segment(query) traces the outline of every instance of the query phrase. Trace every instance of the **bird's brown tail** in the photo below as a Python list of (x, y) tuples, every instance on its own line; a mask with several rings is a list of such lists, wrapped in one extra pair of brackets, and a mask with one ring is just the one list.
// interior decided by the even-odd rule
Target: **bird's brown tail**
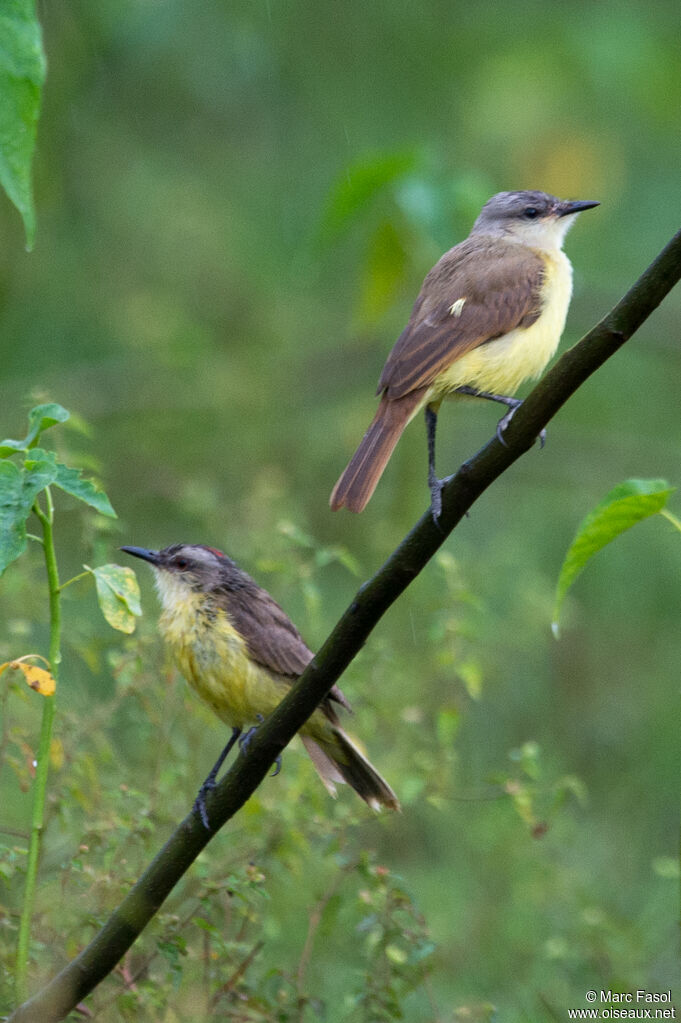
[(383, 806), (397, 811), (401, 809), (398, 799), (388, 784), (368, 760), (358, 749), (343, 730), (337, 726), (333, 728), (331, 741), (321, 743), (318, 738), (302, 735), (302, 740), (311, 759), (327, 790), (335, 797), (335, 783), (347, 782), (372, 809), (378, 810)]
[(369, 501), (393, 451), (403, 431), (423, 397), (425, 390), (419, 389), (396, 399), (389, 399), (384, 393), (375, 416), (351, 460), (333, 489), (330, 499), (330, 509), (336, 510), (344, 506), (354, 512), (361, 512)]

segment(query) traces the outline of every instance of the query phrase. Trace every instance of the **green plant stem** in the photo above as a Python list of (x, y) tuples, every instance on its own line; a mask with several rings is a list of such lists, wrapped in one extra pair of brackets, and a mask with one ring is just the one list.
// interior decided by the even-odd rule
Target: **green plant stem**
[[(34, 905), (38, 866), (41, 846), (49, 766), (49, 756), (55, 708), (55, 697), (44, 697), (43, 709), (35, 776), (32, 813), (24, 897), (18, 935), (15, 971), (15, 992), (18, 1005), (25, 1000), (27, 992), (27, 974), (29, 954), (30, 931)], [(43, 532), (43, 544), (48, 582), (50, 617), (50, 632), (49, 659), (52, 675), (57, 683), (60, 655), (61, 608), (58, 569), (53, 534), (54, 509), (49, 488), (46, 488), (46, 512), (35, 502), (33, 510), (41, 524)]]

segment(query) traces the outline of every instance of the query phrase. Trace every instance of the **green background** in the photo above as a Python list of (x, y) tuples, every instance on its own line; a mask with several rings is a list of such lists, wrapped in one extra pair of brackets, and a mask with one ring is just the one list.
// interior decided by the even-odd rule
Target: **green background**
[[(48, 67), (36, 162), (37, 237), (34, 253), (26, 254), (20, 219), (6, 199), (0, 205), (0, 402), (3, 436), (22, 436), (26, 409), (40, 400), (58, 400), (90, 426), (60, 434), (74, 461), (98, 471), (121, 521), (107, 534), (64, 498), (56, 532), (64, 577), (87, 563), (123, 560), (116, 546), (204, 542), (224, 548), (278, 598), (314, 649), (324, 638), (364, 577), (374, 572), (427, 506), (425, 434), (420, 419), (409, 427), (364, 515), (329, 512), (328, 494), (374, 413), (376, 380), (430, 265), (467, 233), (482, 202), (498, 189), (535, 188), (603, 204), (579, 219), (565, 246), (576, 270), (564, 348), (610, 309), (680, 225), (681, 10), (677, 3), (282, 2), (165, 2), (42, 4)], [(590, 987), (681, 991), (678, 980), (679, 686), (679, 538), (660, 518), (645, 523), (598, 556), (567, 599), (560, 642), (549, 633), (553, 593), (562, 558), (581, 519), (617, 482), (635, 475), (679, 481), (680, 294), (678, 288), (630, 343), (581, 389), (550, 425), (546, 449), (533, 449), (484, 496), (432, 564), (384, 619), (342, 683), (357, 710), (351, 726), (403, 800), (404, 814), (374, 819), (346, 792), (332, 805), (301, 756), (286, 754), (283, 771), (206, 852), (201, 877), (225, 876), (225, 856), (256, 863), (266, 878), (252, 934), (265, 942), (259, 970), (296, 971), (313, 902), (329, 889), (333, 849), (324, 844), (327, 830), (348, 854), (371, 848), (419, 906), (433, 943), (430, 980), (403, 998), (405, 1019), (489, 1019), (488, 1002), (507, 1022), (565, 1019)], [(129, 645), (107, 632), (85, 590), (69, 593), (60, 704), (64, 712), (62, 763), (55, 754), (35, 979), (48, 975), (91, 933), (75, 922), (116, 904), (99, 871), (120, 878), (120, 857), (106, 866), (107, 794), (126, 784), (146, 807), (151, 787), (168, 814), (147, 839), (153, 851), (185, 810), (223, 742), (221, 727), (166, 670), (154, 630), (155, 600), (149, 578), (141, 572), (146, 619)], [(368, 951), (342, 888), (307, 970), (306, 984), (331, 1019), (385, 1019), (348, 1000)], [(0, 596), (0, 660), (44, 646), (46, 630), (40, 559), (35, 550), (6, 574)], [(484, 404), (445, 405), (439, 420), (438, 469), (450, 473), (494, 434), (495, 409)], [(85, 870), (67, 947), (61, 939), (59, 871), (74, 859), (88, 827), (101, 838), (97, 886)], [(27, 827), (26, 766), (18, 752), (2, 776), (7, 827)], [(130, 1019), (209, 1019), (209, 1007), (194, 1013), (189, 972), (171, 1001)], [(15, 692), (7, 705), (12, 737), (36, 740), (35, 697)], [(137, 676), (112, 670), (141, 650)]]

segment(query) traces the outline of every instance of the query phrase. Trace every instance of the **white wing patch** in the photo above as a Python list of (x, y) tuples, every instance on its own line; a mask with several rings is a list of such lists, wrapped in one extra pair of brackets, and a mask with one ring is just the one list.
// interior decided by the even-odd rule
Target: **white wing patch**
[(466, 300), (466, 298), (464, 297), (456, 300), (451, 306), (449, 311), (451, 315), (457, 318), (461, 316)]

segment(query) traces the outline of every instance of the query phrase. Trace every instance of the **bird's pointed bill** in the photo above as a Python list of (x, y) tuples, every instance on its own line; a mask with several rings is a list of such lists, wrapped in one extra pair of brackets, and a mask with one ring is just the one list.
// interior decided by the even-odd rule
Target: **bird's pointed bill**
[(598, 201), (583, 200), (573, 200), (571, 201), (565, 201), (560, 203), (556, 211), (559, 216), (572, 215), (601, 205)]
[(159, 563), (159, 552), (152, 550), (139, 547), (129, 546), (122, 546), (120, 550), (134, 556), (142, 559), (154, 565)]

